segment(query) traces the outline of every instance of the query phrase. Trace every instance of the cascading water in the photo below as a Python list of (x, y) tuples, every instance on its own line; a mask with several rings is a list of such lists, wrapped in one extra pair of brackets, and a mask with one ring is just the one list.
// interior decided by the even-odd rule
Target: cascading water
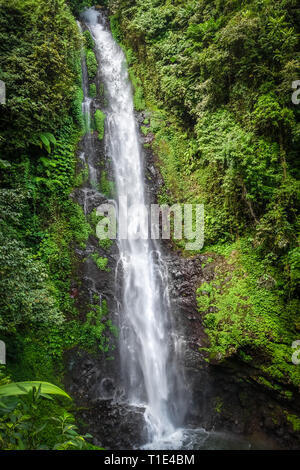
[[(99, 71), (105, 87), (105, 148), (106, 156), (113, 162), (117, 201), (111, 201), (126, 220), (128, 235), (127, 239), (119, 231), (118, 242), (119, 255), (115, 275), (116, 292), (121, 290), (122, 294), (117, 299), (120, 332), (119, 345), (122, 368), (122, 384), (125, 390), (125, 402), (123, 391), (113, 386), (114, 380), (109, 374), (95, 384), (97, 395), (101, 400), (110, 400), (111, 406), (127, 415), (137, 423), (142, 423), (132, 441), (127, 441), (129, 446), (145, 441), (143, 433), (143, 420), (147, 430), (147, 443), (142, 448), (149, 449), (216, 449), (249, 448), (250, 444), (231, 435), (212, 431), (208, 432), (201, 427), (196, 427), (194, 419), (190, 425), (184, 421), (186, 406), (193, 406), (189, 397), (189, 384), (183, 385), (180, 363), (177, 359), (181, 344), (187, 343), (178, 339), (169, 314), (170, 306), (168, 291), (168, 274), (164, 258), (156, 242), (149, 239), (146, 230), (148, 223), (147, 214), (141, 209), (148, 204), (143, 164), (143, 155), (139, 143), (139, 136), (134, 114), (132, 90), (128, 76), (125, 58), (123, 52), (113, 39), (104, 15), (94, 9), (84, 11), (82, 19), (94, 38), (100, 64)], [(82, 106), (86, 131), (82, 144), (82, 152), (79, 156), (81, 169), (88, 169), (89, 176), (75, 196), (87, 215), (107, 199), (99, 190), (99, 143), (92, 129), (92, 114), (99, 105), (98, 100), (89, 98), (89, 82), (85, 60), (82, 60), (84, 100)], [(94, 303), (95, 296), (101, 308), (103, 286), (98, 278), (99, 274), (89, 256), (99, 249), (97, 240), (91, 239), (79, 254), (85, 260), (81, 279), (85, 284), (84, 305)], [(122, 274), (121, 289), (117, 289)], [(106, 373), (110, 366), (104, 366)], [(118, 438), (114, 433), (114, 443)], [(142, 412), (145, 419), (140, 420)], [(111, 394), (110, 387), (116, 392)], [(113, 377), (119, 374), (116, 370)]]
[(128, 210), (127, 224), (129, 237), (123, 239), (119, 234), (118, 243), (123, 270), (123, 295), (120, 311), (120, 348), (126, 392), (130, 403), (140, 406), (145, 406), (145, 417), (150, 441), (159, 441), (174, 433), (174, 403), (171, 407), (176, 379), (173, 375), (169, 356), (171, 336), (169, 330), (168, 300), (165, 269), (158, 249), (147, 236), (143, 237), (143, 231), (147, 225), (147, 216), (142, 209), (147, 203), (145, 195), (143, 163), (134, 113), (132, 90), (128, 75), (124, 53), (114, 40), (101, 14), (95, 10), (91, 9), (84, 13), (83, 18), (94, 39), (101, 66), (101, 73), (105, 88), (108, 106), (106, 110), (106, 150), (113, 163), (117, 194), (119, 201), (118, 212), (124, 217)]

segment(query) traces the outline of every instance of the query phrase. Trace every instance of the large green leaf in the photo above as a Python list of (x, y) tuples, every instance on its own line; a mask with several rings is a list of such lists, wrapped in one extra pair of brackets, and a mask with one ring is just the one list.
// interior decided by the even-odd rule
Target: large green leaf
[(31, 381), (27, 381), (23, 382), (10, 383), (5, 385), (0, 386), (0, 398), (6, 396), (13, 396), (22, 395), (28, 393), (34, 386), (38, 389), (41, 385), (41, 394), (46, 395), (44, 394), (53, 395), (60, 395), (70, 399), (72, 398), (64, 391), (58, 387), (52, 384), (47, 382)]

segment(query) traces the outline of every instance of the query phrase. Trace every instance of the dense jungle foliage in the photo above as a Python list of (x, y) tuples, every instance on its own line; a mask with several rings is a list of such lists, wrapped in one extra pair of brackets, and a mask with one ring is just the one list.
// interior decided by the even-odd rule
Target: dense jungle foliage
[[(255, 380), (290, 397), (294, 393), (281, 385), (300, 387), (300, 372), (291, 361), (291, 343), (300, 336), (298, 293), (300, 276), (299, 228), (299, 181), (300, 107), (292, 102), (292, 82), (300, 78), (299, 29), (300, 11), (296, 0), (271, 1), (267, 0), (187, 0), (118, 0), (108, 2), (112, 12), (111, 23), (113, 34), (125, 51), (135, 92), (135, 108), (147, 110), (143, 130), (157, 155), (165, 185), (160, 195), (160, 201), (168, 203), (203, 203), (205, 208), (205, 251), (210, 252), (215, 266), (215, 278), (211, 283), (200, 286), (197, 295), (199, 311), (203, 318), (209, 340), (208, 351), (211, 362), (218, 362), (232, 356), (257, 367), (262, 373)], [(184, 249), (184, 244), (174, 240), (178, 248)]]

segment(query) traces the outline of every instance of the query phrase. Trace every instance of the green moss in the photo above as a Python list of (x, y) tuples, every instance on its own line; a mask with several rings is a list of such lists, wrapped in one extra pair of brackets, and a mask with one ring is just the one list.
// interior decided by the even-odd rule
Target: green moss
[(243, 362), (249, 362), (249, 363), (253, 361), (253, 359), (254, 359), (252, 355), (246, 353), (242, 350), (239, 350), (238, 353), (239, 357), (241, 358)]
[(209, 295), (203, 293), (202, 289), (202, 285), (200, 290), (199, 288), (197, 292), (198, 295), (197, 300), (198, 306), (198, 310), (201, 312), (205, 312), (209, 307), (211, 303), (211, 299), (210, 299)]
[(86, 322), (82, 326), (80, 332), (79, 341), (86, 351), (94, 352), (100, 350), (105, 353), (109, 353), (106, 356), (107, 359), (113, 359), (110, 354), (115, 349), (111, 339), (118, 336), (118, 331), (117, 329), (108, 318), (108, 307), (105, 299), (101, 300), (99, 298), (97, 304), (90, 305), (90, 310), (87, 314)]
[(115, 14), (117, 15), (111, 15), (109, 18), (110, 22), (110, 26), (113, 37), (114, 38), (116, 42), (120, 43), (121, 41), (122, 35), (120, 27), (120, 21), (119, 15)]
[(95, 121), (95, 127), (98, 133), (98, 136), (99, 140), (102, 140), (104, 136), (105, 120), (106, 116), (105, 115), (100, 109), (96, 110), (94, 117)]
[(149, 128), (145, 126), (141, 126), (141, 129), (140, 127), (142, 134), (143, 132), (144, 137), (145, 135), (146, 137), (149, 132)]
[(134, 106), (137, 111), (141, 111), (145, 109), (146, 105), (145, 104), (143, 88), (141, 79), (137, 76), (135, 72), (136, 58), (134, 52), (132, 48), (126, 46), (123, 41), (123, 35), (120, 26), (120, 16), (118, 14), (110, 16), (110, 25), (113, 37), (119, 44), (123, 51), (125, 55), (128, 67), (129, 76), (134, 90)]
[(114, 183), (107, 178), (107, 173), (104, 169), (101, 173), (99, 191), (107, 197), (109, 198), (113, 196), (114, 192)]
[(82, 104), (84, 96), (81, 86), (77, 86), (74, 95), (72, 110), (72, 113), (76, 122), (79, 126), (83, 133), (84, 131), (84, 118), (82, 108)]
[(141, 111), (145, 109), (145, 103), (143, 90), (141, 81), (136, 75), (133, 68), (130, 68), (129, 71), (130, 80), (131, 80), (134, 90), (134, 98), (133, 96), (134, 102), (134, 106), (137, 111)]
[[(82, 43), (75, 20), (65, 2), (57, 2), (54, 9), (44, 0), (30, 2), (30, 10), (21, 2), (14, 2), (14, 9), (4, 6), (4, 15), (0, 15), (1, 30), (7, 31), (2, 38), (4, 47), (9, 43), (11, 55), (15, 63), (20, 65), (18, 77), (7, 69), (6, 74), (12, 96), (19, 97), (20, 105), (14, 119), (15, 125), (6, 123), (8, 113), (1, 114), (3, 135), (0, 139), (1, 153), (6, 155), (10, 162), (1, 162), (1, 194), (5, 194), (16, 213), (9, 208), (9, 215), (13, 215), (7, 224), (0, 220), (6, 242), (1, 244), (6, 254), (5, 262), (0, 264), (9, 275), (8, 265), (13, 265), (14, 276), (4, 282), (7, 287), (12, 278), (17, 279), (18, 286), (5, 308), (13, 310), (14, 316), (11, 330), (4, 324), (9, 316), (0, 315), (0, 328), (2, 332), (4, 327), (9, 354), (7, 366), (14, 380), (46, 380), (61, 386), (64, 369), (63, 355), (66, 350), (75, 347), (94, 352), (104, 351), (111, 359), (111, 337), (116, 334), (116, 328), (109, 322), (106, 301), (98, 300), (97, 305), (90, 305), (87, 319), (79, 318), (71, 290), (75, 284), (80, 289), (80, 282), (77, 276), (77, 259), (75, 251), (76, 246), (85, 247), (92, 228), (87, 222), (81, 207), (73, 201), (71, 194), (75, 186), (81, 185), (87, 175), (87, 167), (76, 176), (77, 153), (78, 145), (83, 133), (82, 102), (83, 98), (80, 53)], [(85, 33), (88, 42), (87, 63), (90, 81), (95, 77), (98, 67), (91, 38)], [(41, 425), (51, 415), (57, 416), (56, 405), (51, 403), (46, 407), (42, 404), (36, 408), (41, 417)], [(58, 431), (47, 425), (42, 433), (42, 444), (56, 443)], [(105, 258), (96, 261), (100, 267), (107, 270)], [(49, 31), (44, 25), (51, 25), (54, 41), (49, 41)], [(22, 320), (21, 328), (13, 308), (14, 304)], [(16, 204), (14, 198), (15, 188), (19, 188), (20, 196)], [(16, 261), (15, 266), (8, 258), (10, 245), (13, 249), (11, 259)], [(34, 318), (28, 315), (28, 303), (34, 312)], [(20, 88), (18, 82), (20, 75), (25, 85)], [(18, 289), (22, 295), (22, 302), (18, 303)], [(24, 413), (24, 430), (27, 425), (27, 417)], [(68, 408), (63, 404), (60, 411), (64, 412)], [(28, 51), (33, 53), (28, 63)], [(16, 14), (20, 22), (13, 21)], [(38, 21), (42, 15), (46, 22)], [(3, 196), (0, 202), (2, 215)], [(91, 84), (91, 94), (96, 89)]]
[(97, 215), (96, 209), (92, 209), (94, 210), (89, 214), (87, 218), (92, 230), (93, 234), (96, 235), (96, 227), (98, 223), (103, 217)]
[(104, 97), (104, 84), (102, 83), (100, 83), (99, 88), (99, 95), (100, 97)]
[(109, 251), (109, 250), (111, 247), (113, 243), (113, 240), (107, 239), (102, 239), (104, 240), (99, 240), (99, 246), (104, 249), (104, 250)]
[(262, 385), (268, 389), (271, 390), (280, 391), (281, 389), (281, 387), (275, 384), (275, 385), (265, 378), (266, 377), (260, 376), (256, 376), (252, 378), (258, 383)]

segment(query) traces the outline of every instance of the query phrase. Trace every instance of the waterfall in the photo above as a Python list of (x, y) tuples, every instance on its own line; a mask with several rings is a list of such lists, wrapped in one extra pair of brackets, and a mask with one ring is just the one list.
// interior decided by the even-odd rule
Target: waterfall
[[(100, 177), (97, 138), (93, 132), (92, 114), (99, 106), (99, 101), (89, 97), (89, 81), (84, 55), (82, 62), (84, 100), (82, 106), (86, 130), (79, 159), (81, 167), (89, 169), (89, 176), (81, 188), (78, 198), (86, 216), (104, 200), (116, 206), (119, 216), (127, 214), (128, 237), (123, 237), (120, 229), (117, 241), (119, 255), (114, 276), (117, 314), (119, 321), (119, 347), (121, 370), (113, 371), (113, 376), (102, 377), (99, 384), (101, 391), (105, 382), (117, 384), (116, 395), (110, 398), (100, 394), (99, 399), (110, 399), (113, 406), (134, 414), (144, 417), (144, 426), (147, 433), (147, 440), (142, 449), (213, 449), (250, 448), (252, 444), (226, 432), (209, 431), (195, 424), (190, 408), (193, 404), (190, 393), (191, 385), (183, 380), (182, 365), (187, 343), (184, 337), (180, 338), (172, 320), (169, 293), (167, 265), (158, 242), (149, 238), (146, 229), (149, 221), (147, 213), (141, 209), (149, 205), (144, 167), (144, 154), (139, 142), (139, 132), (134, 113), (132, 86), (129, 79), (124, 53), (112, 37), (105, 15), (93, 7), (83, 13), (82, 20), (93, 36), (99, 65), (98, 76), (104, 84), (105, 106), (103, 110), (106, 114), (104, 144), (106, 158), (112, 163), (115, 185), (115, 200), (108, 200), (99, 190)], [(87, 283), (90, 304), (95, 294), (99, 297), (99, 306), (103, 304), (96, 273), (87, 265), (84, 279)], [(137, 440), (145, 442), (143, 430), (139, 427)], [(91, 251), (90, 245), (82, 255), (88, 255)], [(202, 405), (205, 410), (206, 403), (202, 394)], [(209, 387), (206, 375), (205, 390)]]
[[(149, 239), (139, 235), (147, 225), (147, 215), (135, 209), (129, 213), (128, 220), (128, 239), (118, 238), (120, 258), (123, 268), (123, 296), (120, 303), (120, 350), (122, 365), (122, 374), (128, 399), (131, 404), (145, 407), (145, 418), (150, 442), (163, 440), (176, 430), (173, 398), (175, 385), (177, 380), (173, 371), (170, 354), (172, 339), (170, 332), (170, 325), (166, 270), (158, 246)], [(112, 159), (117, 194), (119, 201), (118, 212), (124, 215), (129, 207), (144, 207), (148, 202), (145, 195), (143, 155), (139, 142), (139, 136), (134, 113), (132, 88), (128, 75), (126, 60), (122, 50), (113, 38), (103, 15), (92, 8), (83, 13), (83, 19), (94, 39), (107, 101), (106, 114), (105, 145), (107, 156)], [(91, 106), (86, 98), (85, 107)]]

